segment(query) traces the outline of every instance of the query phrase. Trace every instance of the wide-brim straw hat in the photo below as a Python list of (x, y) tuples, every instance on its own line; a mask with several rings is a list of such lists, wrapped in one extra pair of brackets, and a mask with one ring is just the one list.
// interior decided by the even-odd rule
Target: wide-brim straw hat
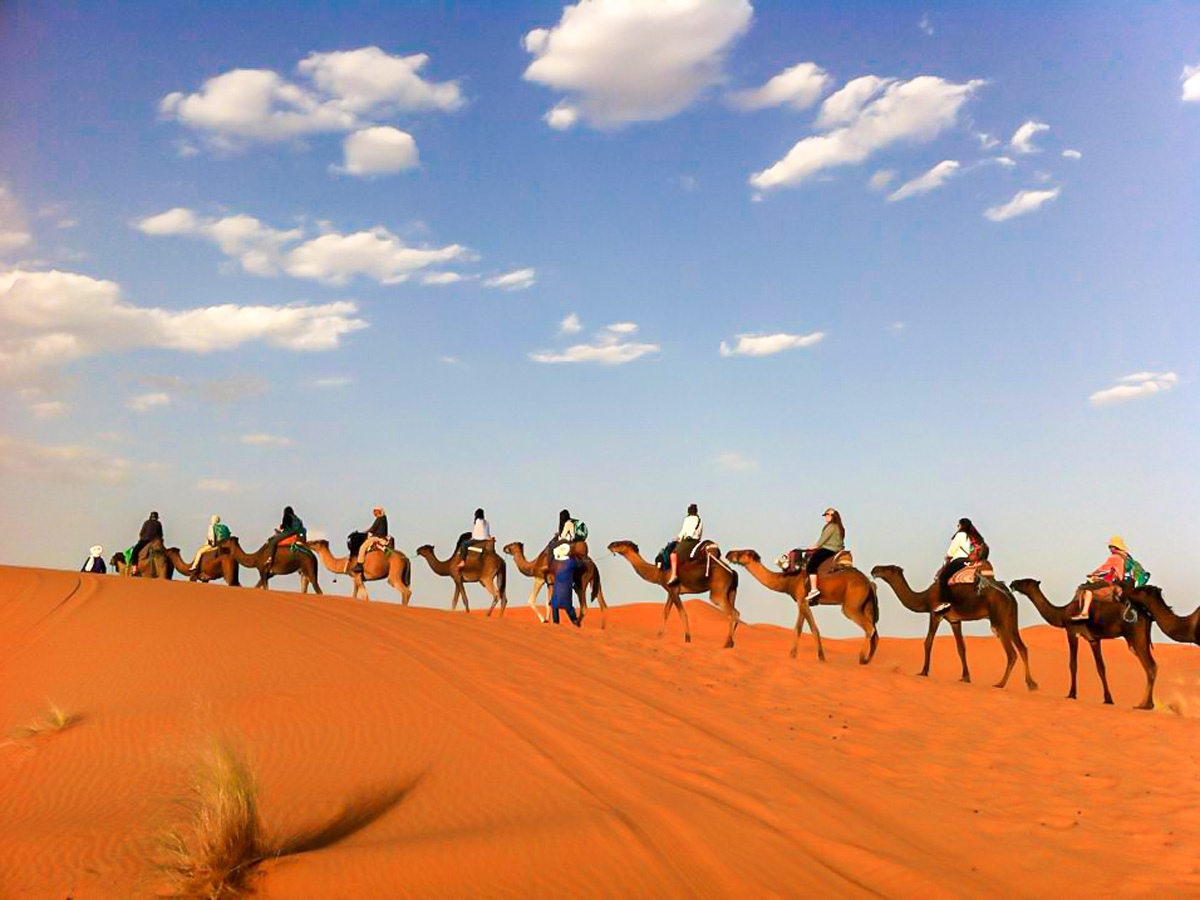
[(1121, 537), (1115, 535), (1108, 541), (1108, 546), (1124, 552), (1128, 552), (1127, 546)]

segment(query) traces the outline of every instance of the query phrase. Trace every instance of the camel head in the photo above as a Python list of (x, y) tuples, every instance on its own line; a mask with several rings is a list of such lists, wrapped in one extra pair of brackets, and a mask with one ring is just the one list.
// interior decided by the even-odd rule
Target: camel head
[(511, 556), (515, 556), (518, 552), (522, 554), (524, 553), (523, 542), (517, 541), (505, 545), (502, 549), (504, 553)]
[(329, 549), (329, 542), (324, 539), (313, 539), (306, 542), (309, 546), (316, 547), (327, 550)]
[(725, 554), (727, 560), (736, 565), (745, 565), (750, 562), (761, 563), (761, 558), (759, 553), (752, 549), (746, 549), (744, 550), (730, 550)]
[(612, 553), (623, 555), (629, 553), (640, 555), (640, 551), (638, 545), (632, 541), (624, 540), (610, 542), (606, 548)]
[(891, 577), (902, 578), (904, 574), (903, 570), (900, 566), (890, 565), (877, 565), (872, 568), (870, 574), (873, 579), (883, 577)]
[(126, 564), (126, 562), (124, 553), (118, 552), (113, 555), (109, 563), (110, 566), (119, 572)]
[(1029, 578), (1022, 578), (1010, 582), (1010, 586), (1013, 590), (1028, 596), (1036, 589), (1040, 589), (1040, 580)]
[(421, 546), (417, 549), (416, 553), (423, 556), (428, 555), (433, 555), (434, 551), (434, 546), (431, 544), (426, 544)]

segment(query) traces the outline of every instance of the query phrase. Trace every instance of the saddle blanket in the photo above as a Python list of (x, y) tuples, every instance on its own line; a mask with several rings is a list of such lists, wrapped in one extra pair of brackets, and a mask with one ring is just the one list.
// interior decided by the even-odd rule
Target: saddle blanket
[(994, 570), (991, 564), (985, 560), (978, 563), (970, 564), (952, 575), (949, 581), (950, 585), (959, 584), (975, 584), (981, 575), (988, 578), (994, 578)]

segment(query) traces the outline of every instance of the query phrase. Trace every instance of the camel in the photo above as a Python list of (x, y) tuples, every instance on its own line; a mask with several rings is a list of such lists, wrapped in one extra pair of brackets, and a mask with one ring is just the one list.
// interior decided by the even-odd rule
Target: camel
[(1100, 641), (1120, 637), (1124, 638), (1131, 652), (1137, 657), (1145, 672), (1147, 681), (1146, 692), (1142, 702), (1136, 709), (1153, 709), (1153, 691), (1157, 670), (1151, 647), (1150, 619), (1145, 612), (1138, 611), (1133, 622), (1124, 621), (1125, 606), (1123, 602), (1097, 599), (1093, 601), (1091, 620), (1087, 622), (1072, 621), (1072, 616), (1078, 613), (1081, 605), (1077, 597), (1063, 607), (1050, 602), (1042, 592), (1039, 581), (1034, 579), (1019, 579), (1012, 582), (1011, 587), (1028, 598), (1048, 624), (1065, 630), (1068, 640), (1071, 681), (1068, 699), (1077, 699), (1078, 640), (1080, 636), (1090, 644), (1096, 666), (1102, 685), (1105, 705), (1113, 703), (1106, 676), (1106, 670)]
[(491, 615), (496, 606), (500, 606), (499, 616), (502, 617), (507, 606), (506, 585), (506, 565), (504, 559), (495, 552), (495, 538), (487, 539), (482, 548), (472, 548), (464, 561), (456, 550), (446, 561), (437, 559), (433, 545), (424, 545), (417, 550), (417, 554), (425, 559), (435, 574), (450, 577), (455, 584), (450, 611), (456, 610), (460, 596), (465, 610), (469, 615), (469, 606), (465, 583), (478, 582), (493, 597), (487, 615)]
[(207, 552), (203, 555), (197, 568), (193, 569), (182, 557), (178, 548), (168, 548), (166, 553), (175, 570), (181, 575), (191, 580), (207, 582), (222, 579), (230, 586), (240, 586), (239, 576), (240, 570), (236, 560), (225, 548), (219, 548)]
[(1030, 673), (1027, 649), (1019, 633), (1017, 604), (1014, 596), (999, 582), (988, 580), (980, 591), (975, 584), (951, 585), (953, 605), (942, 613), (933, 612), (938, 605), (939, 587), (936, 581), (927, 589), (919, 593), (913, 591), (908, 584), (902, 568), (898, 566), (882, 565), (871, 569), (871, 576), (885, 581), (905, 607), (914, 612), (930, 614), (930, 621), (924, 647), (924, 665), (919, 675), (928, 677), (934, 637), (943, 618), (950, 622), (962, 666), (961, 682), (971, 682), (960, 622), (988, 619), (995, 635), (1001, 641), (1007, 660), (1005, 673), (995, 687), (1005, 688), (1019, 652), (1023, 664), (1027, 688), (1032, 691), (1038, 688)]
[(127, 577), (159, 578), (169, 580), (173, 578), (175, 568), (170, 557), (172, 552), (178, 555), (178, 548), (166, 549), (161, 539), (156, 539), (142, 548), (136, 561), (137, 573), (133, 571), (134, 567), (126, 564), (124, 553), (115, 553), (110, 562), (117, 573)]
[(727, 567), (720, 558), (719, 549), (712, 542), (706, 542), (698, 547), (699, 554), (681, 563), (678, 570), (679, 579), (676, 584), (668, 586), (669, 572), (642, 558), (637, 543), (621, 539), (608, 544), (609, 551), (624, 557), (643, 580), (662, 587), (667, 593), (662, 625), (658, 633), (659, 638), (664, 634), (671, 609), (676, 608), (684, 624), (686, 644), (691, 642), (690, 626), (686, 610), (680, 595), (708, 593), (710, 601), (728, 615), (729, 628), (724, 648), (733, 648), (735, 630), (740, 623), (740, 616), (735, 607), (738, 584), (737, 572)]
[(369, 602), (370, 598), (366, 586), (366, 581), (385, 580), (402, 595), (402, 606), (408, 606), (411, 596), (411, 562), (403, 552), (391, 547), (387, 550), (372, 550), (365, 555), (362, 572), (350, 572), (351, 556), (339, 557), (332, 554), (328, 541), (322, 539), (309, 541), (308, 546), (314, 550), (326, 568), (336, 574), (349, 574), (353, 580), (352, 599), (358, 599), (361, 593), (363, 602)]
[[(878, 619), (878, 600), (874, 583), (858, 570), (851, 567), (823, 573), (820, 578), (821, 595), (813, 605), (840, 605), (843, 615), (858, 625), (864, 632), (865, 643), (859, 658), (860, 664), (867, 664), (873, 657), (877, 649), (879, 639), (876, 626)], [(806, 621), (814, 634), (819, 661), (825, 660), (821, 637), (806, 597), (808, 587), (801, 573), (789, 574), (767, 568), (762, 562), (759, 553), (752, 549), (730, 551), (725, 555), (729, 561), (745, 568), (767, 589), (789, 595), (798, 606), (798, 616), (795, 627), (795, 636), (790, 655), (796, 659), (800, 638)]]
[(1165, 634), (1175, 642), (1200, 644), (1200, 607), (1184, 618), (1178, 615), (1163, 601), (1161, 589), (1147, 585), (1132, 591), (1127, 589), (1126, 596), (1134, 595), (1135, 602), (1144, 607)]
[(316, 557), (308, 547), (301, 543), (279, 547), (276, 551), (269, 570), (265, 566), (268, 550), (267, 542), (253, 554), (247, 554), (240, 545), (237, 537), (230, 537), (225, 543), (230, 549), (232, 557), (243, 567), (255, 569), (259, 574), (259, 581), (254, 587), (267, 590), (269, 579), (275, 575), (287, 575), (298, 572), (301, 582), (301, 593), (306, 594), (310, 585), (318, 596), (323, 593), (318, 582), (318, 569)]
[[(515, 542), (505, 545), (502, 552), (513, 557), (520, 573), (534, 580), (534, 588), (527, 602), (542, 623), (550, 620), (550, 599), (552, 595), (557, 563), (550, 561), (548, 552), (544, 550), (532, 561), (525, 559), (523, 542)], [(603, 593), (599, 570), (595, 563), (586, 553), (586, 543), (580, 542), (583, 546), (582, 565), (577, 569), (574, 588), (579, 604), (579, 618), (581, 623), (586, 613), (586, 596), (590, 587), (592, 601), (600, 607), (602, 619), (601, 628), (606, 628), (607, 606)], [(548, 589), (544, 615), (537, 607), (536, 599), (544, 585)]]

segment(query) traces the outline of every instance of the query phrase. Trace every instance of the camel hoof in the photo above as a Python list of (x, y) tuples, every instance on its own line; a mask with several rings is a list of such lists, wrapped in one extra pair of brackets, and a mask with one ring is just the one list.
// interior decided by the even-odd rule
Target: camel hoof
[[(971, 680), (969, 676), (964, 676), (959, 679), (960, 683), (965, 683), (970, 684)], [(1000, 684), (996, 685), (1001, 687), (1004, 685)]]
[(730, 649), (734, 647), (734, 643), (732, 640), (728, 640), (724, 645), (724, 649)]
[(1074, 700), (1078, 699), (1076, 693), (1072, 692), (1067, 695), (1065, 699)]
[(797, 657), (797, 650), (798, 649), (794, 648), (790, 651), (789, 655), (791, 659), (796, 659)]
[(1039, 690), (1039, 685), (1035, 682), (1031, 681), (1027, 682), (1027, 686), (1028, 690), (1032, 692)]
[[(1103, 700), (1104, 705), (1113, 705), (1113, 701), (1111, 697), (1107, 697)], [(1134, 707), (1137, 708), (1150, 708), (1144, 706)]]
[(1142, 704), (1135, 707), (1135, 709), (1144, 710), (1153, 710), (1154, 708), (1153, 703), (1148, 703), (1146, 704)]
[(685, 635), (685, 643), (691, 643), (691, 636), (692, 635), (689, 634)]
[(867, 665), (869, 661), (869, 657), (867, 657), (860, 655), (859, 660), (859, 665)]

